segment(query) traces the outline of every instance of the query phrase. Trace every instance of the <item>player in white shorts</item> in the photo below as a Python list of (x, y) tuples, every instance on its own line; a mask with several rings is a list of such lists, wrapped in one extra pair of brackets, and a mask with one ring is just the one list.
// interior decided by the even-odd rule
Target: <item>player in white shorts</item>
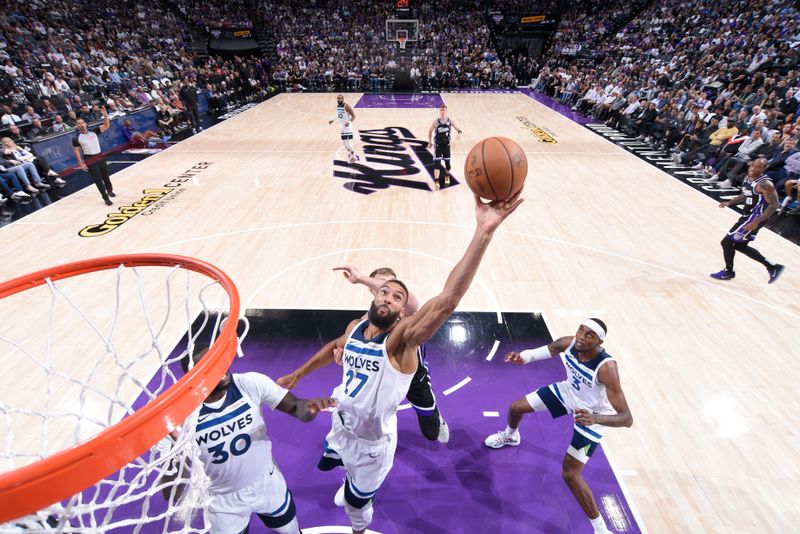
[(340, 127), (340, 135), (343, 144), (348, 153), (348, 161), (351, 163), (360, 159), (355, 153), (353, 143), (354, 133), (352, 123), (356, 117), (351, 105), (345, 103), (343, 95), (339, 94), (337, 97), (337, 104), (335, 117), (329, 123), (337, 122)]
[(628, 427), (632, 425), (633, 419), (621, 386), (616, 362), (601, 346), (606, 336), (607, 327), (600, 319), (592, 318), (584, 321), (574, 336), (562, 337), (543, 347), (507, 354), (505, 360), (518, 365), (559, 355), (567, 371), (567, 380), (543, 387), (512, 403), (509, 409), (507, 428), (486, 438), (485, 443), (490, 448), (519, 445), (521, 440), (518, 428), (524, 413), (549, 411), (554, 419), (570, 413), (575, 413), (573, 436), (563, 462), (563, 477), (578, 502), (590, 520), (596, 533), (609, 533), (592, 493), (582, 476), (584, 466), (601, 442), (605, 427)]
[(334, 350), (343, 348), (343, 381), (333, 392), (337, 407), (332, 417), (332, 430), (327, 434), (321, 466), (325, 461), (340, 463), (348, 473), (334, 500), (346, 509), (354, 534), (364, 533), (371, 521), (373, 513), (372, 501), (392, 467), (397, 443), (397, 407), (408, 392), (410, 383), (417, 369), (419, 346), (432, 337), (454, 310), (469, 287), (496, 228), (522, 202), (515, 197), (505, 202), (485, 204), (475, 196), (477, 225), (475, 234), (464, 256), (451, 271), (441, 294), (428, 301), (412, 316), (405, 316), (409, 293), (404, 283), (396, 279), (386, 281), (376, 292), (366, 319), (353, 320), (339, 339), (329, 342), (298, 370), (301, 377), (334, 361)]
[[(195, 438), (200, 448), (200, 458), (211, 483), (210, 490), (213, 500), (206, 510), (211, 532), (215, 534), (244, 534), (248, 532), (251, 514), (255, 512), (266, 526), (281, 534), (300, 534), (294, 501), (281, 472), (272, 457), (272, 447), (261, 412), (261, 405), (265, 404), (305, 422), (313, 420), (318, 412), (336, 404), (332, 398), (299, 399), (265, 375), (258, 373), (233, 374), (227, 372), (202, 404), (195, 431)], [(195, 364), (207, 352), (207, 348), (195, 346)], [(181, 362), (185, 373), (189, 368), (189, 359), (187, 355)], [(164, 475), (163, 480), (167, 482), (176, 477)]]

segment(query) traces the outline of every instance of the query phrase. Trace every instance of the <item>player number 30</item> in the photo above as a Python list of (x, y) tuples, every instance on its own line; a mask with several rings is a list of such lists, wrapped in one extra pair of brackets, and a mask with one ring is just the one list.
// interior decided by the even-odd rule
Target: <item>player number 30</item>
[(224, 442), (209, 448), (208, 451), (213, 455), (213, 459), (212, 463), (217, 464), (225, 463), (229, 458), (231, 454), (235, 456), (239, 456), (245, 453), (250, 448), (251, 440), (249, 434), (239, 434), (232, 439), (229, 446), (230, 454), (224, 450), (226, 443)]

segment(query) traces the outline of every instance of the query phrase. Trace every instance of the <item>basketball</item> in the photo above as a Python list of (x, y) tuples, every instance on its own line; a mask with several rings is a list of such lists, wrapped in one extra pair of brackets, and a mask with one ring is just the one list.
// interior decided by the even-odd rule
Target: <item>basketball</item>
[(467, 157), (465, 163), (464, 175), (471, 190), (482, 198), (493, 201), (509, 199), (522, 189), (527, 173), (527, 158), (522, 148), (513, 140), (503, 137), (490, 137), (479, 142), (472, 148)]

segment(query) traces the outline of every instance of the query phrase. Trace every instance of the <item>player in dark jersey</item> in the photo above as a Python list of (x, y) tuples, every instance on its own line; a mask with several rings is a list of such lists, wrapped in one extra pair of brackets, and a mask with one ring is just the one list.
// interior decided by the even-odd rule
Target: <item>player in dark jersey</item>
[(785, 267), (780, 264), (773, 263), (762, 255), (759, 251), (750, 246), (750, 242), (755, 239), (758, 231), (779, 206), (778, 196), (773, 183), (764, 173), (767, 163), (765, 159), (761, 158), (750, 163), (747, 176), (742, 185), (742, 193), (729, 201), (719, 203), (719, 207), (723, 208), (740, 203), (744, 200), (745, 205), (741, 217), (733, 226), (721, 242), (726, 268), (709, 276), (719, 280), (729, 280), (735, 277), (734, 266), (734, 256), (737, 251), (742, 253), (763, 265), (768, 271), (770, 284), (776, 281), (781, 275)]
[(429, 141), (428, 148), (434, 148), (435, 161), (437, 165), (434, 169), (435, 184), (437, 188), (445, 187), (450, 185), (449, 171), (451, 168), (451, 151), (450, 147), (451, 133), (451, 127), (456, 129), (459, 135), (463, 132), (447, 115), (447, 106), (443, 104), (440, 108), (440, 117), (433, 122), (429, 130)]

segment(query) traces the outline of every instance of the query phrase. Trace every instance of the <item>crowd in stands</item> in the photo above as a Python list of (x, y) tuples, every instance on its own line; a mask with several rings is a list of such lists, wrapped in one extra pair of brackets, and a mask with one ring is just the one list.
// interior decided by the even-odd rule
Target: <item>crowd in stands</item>
[(183, 0), (174, 4), (182, 12), (186, 19), (190, 20), (196, 27), (211, 33), (213, 29), (224, 28), (252, 28), (252, 22), (248, 16), (244, 0), (227, 0), (223, 2), (211, 2), (195, 0)]
[[(570, 0), (557, 30), (551, 50), (541, 60), (519, 55), (502, 59), (495, 51), (486, 12), (526, 10), (529, 4), (520, 1), (446, 0), (418, 5), (419, 40), (408, 42), (405, 51), (386, 39), (386, 19), (395, 17), (392, 4), (358, 0), (346, 3), (258, 1), (255, 24), (275, 39), (277, 58), (272, 61), (258, 56), (226, 58), (211, 56), (198, 61), (191, 44), (193, 28), (249, 27), (245, 0), (210, 5), (194, 0), (175, 0), (173, 10), (157, 0), (72, 0), (60, 2), (0, 0), (0, 83), (2, 127), (23, 128), (16, 141), (71, 130), (78, 119), (97, 120), (104, 104), (112, 117), (146, 106), (156, 106), (161, 134), (168, 136), (200, 126), (190, 101), (202, 95), (215, 112), (266, 96), (273, 86), (288, 90), (388, 90), (399, 67), (407, 70), (418, 90), (444, 90), (452, 88), (510, 88), (532, 81), (533, 88), (674, 154), (675, 161), (709, 171), (709, 180), (732, 186), (740, 181), (749, 159), (778, 154), (786, 161), (779, 179), (793, 177), (793, 158), (783, 153), (800, 131), (797, 114), (800, 43), (800, 14), (792, 2), (763, 0), (629, 0), (613, 3), (596, 0)], [(31, 175), (20, 190), (36, 186)]]
[[(511, 65), (503, 62), (494, 49), (486, 19), (486, 11), (492, 3), (444, 0), (419, 6), (418, 40), (408, 40), (405, 54), (396, 43), (386, 41), (386, 19), (396, 18), (391, 4), (359, 0), (327, 6), (323, 12), (318, 6), (307, 3), (280, 3), (263, 0), (258, 7), (258, 20), (277, 41), (278, 60), (274, 68), (275, 83), (283, 87), (296, 90), (385, 90), (391, 88), (391, 81), (399, 65), (409, 70), (416, 90), (433, 90), (472, 87), (491, 88), (516, 86), (517, 78)], [(516, 9), (513, 1), (508, 9)]]
[[(5, 95), (0, 102), (0, 132), (25, 148), (30, 148), (30, 141), (44, 136), (72, 131), (77, 120), (98, 121), (101, 116), (100, 107), (105, 105), (111, 118), (148, 106), (156, 107), (163, 135), (170, 136), (183, 131), (200, 129), (196, 116), (187, 107), (187, 98), (196, 99), (202, 92), (213, 111), (223, 111), (236, 104), (263, 98), (269, 91), (270, 66), (262, 58), (226, 59), (213, 55), (198, 65), (191, 46), (189, 24), (154, 0), (72, 0), (62, 3), (0, 0), (0, 94)], [(35, 160), (21, 164), (3, 162), (0, 171), (0, 205), (10, 198), (25, 201), (45, 186), (59, 186), (64, 184), (49, 168), (41, 172), (47, 162), (33, 154)]]
[[(532, 83), (535, 89), (548, 94), (595, 118), (673, 154), (674, 161), (708, 172), (707, 181), (725, 187), (740, 185), (750, 161), (759, 158), (768, 159), (768, 172), (782, 192), (782, 183), (800, 176), (800, 160), (795, 147), (800, 130), (798, 103), (800, 96), (800, 12), (792, 2), (767, 0), (695, 1), (658, 0), (626, 22), (619, 19), (620, 14), (641, 8), (636, 1), (603, 8), (598, 1), (590, 22), (586, 15), (586, 7), (592, 0), (577, 2), (578, 12), (565, 14), (565, 20), (579, 25), (568, 33), (589, 32), (573, 38), (563, 31), (557, 38), (552, 52)], [(573, 49), (588, 42), (591, 49), (582, 57), (576, 56)], [(618, 27), (611, 35), (607, 30)]]

